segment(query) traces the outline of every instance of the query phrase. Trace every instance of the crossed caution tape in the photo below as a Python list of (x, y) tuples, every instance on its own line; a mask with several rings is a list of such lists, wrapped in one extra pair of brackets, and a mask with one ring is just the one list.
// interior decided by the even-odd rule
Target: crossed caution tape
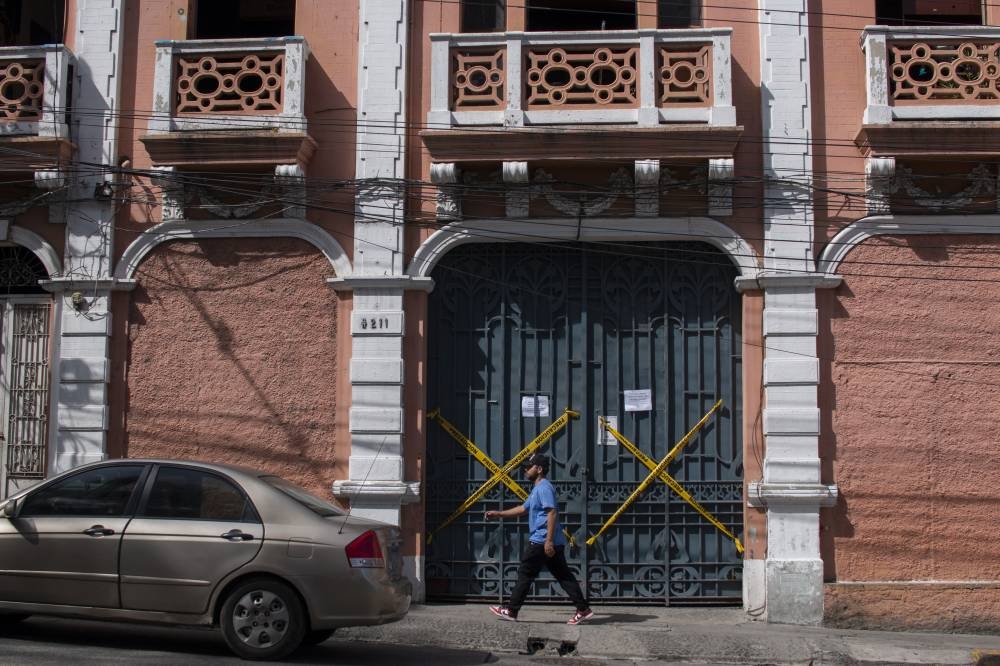
[(669, 465), (722, 405), (722, 400), (719, 400), (685, 436), (675, 445), (658, 464), (608, 423), (604, 418), (600, 416), (600, 425), (651, 471), (635, 490), (594, 535), (587, 539), (586, 544), (590, 547), (608, 529), (655, 480), (659, 479), (668, 485), (674, 492), (691, 506), (702, 516), (733, 541), (739, 554), (744, 553), (744, 547), (736, 536), (693, 498), (666, 470)]
[[(487, 493), (499, 483), (503, 483), (522, 500), (526, 500), (528, 496), (527, 492), (509, 476), (510, 471), (516, 468), (538, 448), (547, 441), (566, 425), (570, 418), (578, 418), (580, 413), (566, 408), (561, 416), (552, 423), (502, 467), (498, 466), (470, 440), (466, 437), (440, 414), (440, 409), (435, 409), (426, 416), (435, 421), (450, 435), (494, 475), (471, 495), (433, 531), (428, 534), (426, 542), (430, 544), (437, 533), (444, 529), (481, 499)], [(571, 543), (575, 545), (573, 537), (564, 530)]]
[[(476, 503), (488, 492), (499, 483), (504, 483), (519, 499), (526, 500), (529, 494), (509, 476), (510, 471), (518, 467), (527, 457), (564, 427), (571, 418), (579, 418), (579, 413), (567, 408), (562, 415), (520, 451), (501, 468), (440, 413), (440, 409), (433, 410), (426, 416), (430, 420), (435, 420), (457, 443), (494, 475), (485, 482), (433, 531), (427, 535), (427, 544), (431, 543), (435, 535), (447, 527)], [(595, 534), (585, 541), (588, 546), (593, 545), (656, 479), (663, 481), (678, 495), (714, 526), (733, 541), (738, 552), (742, 555), (744, 547), (736, 536), (693, 498), (666, 470), (669, 465), (723, 404), (720, 399), (685, 436), (658, 462), (654, 461), (600, 416), (600, 425), (651, 471), (635, 490)], [(573, 536), (563, 529), (571, 544), (576, 545)]]

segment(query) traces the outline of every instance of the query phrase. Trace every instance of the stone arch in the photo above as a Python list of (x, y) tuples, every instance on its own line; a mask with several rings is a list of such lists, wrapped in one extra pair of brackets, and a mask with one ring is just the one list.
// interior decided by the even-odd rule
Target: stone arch
[(59, 254), (54, 247), (37, 234), (25, 228), (14, 225), (9, 228), (6, 241), (10, 244), (21, 246), (32, 252), (41, 262), (50, 278), (59, 276), (62, 272), (62, 264)]
[(453, 222), (434, 233), (419, 247), (406, 272), (411, 277), (428, 277), (442, 256), (458, 245), (470, 243), (497, 242), (533, 242), (578, 241), (601, 242), (628, 241), (700, 241), (709, 243), (724, 252), (736, 266), (742, 278), (756, 277), (759, 270), (759, 255), (744, 239), (723, 223), (708, 217), (674, 218), (586, 218), (578, 225), (576, 220), (564, 218), (539, 219), (465, 220)]
[(121, 384), (128, 417), (121, 424), (121, 454), (133, 457), (195, 458), (215, 462), (238, 460), (249, 466), (279, 473), (316, 492), (323, 492), (337, 475), (348, 442), (345, 421), (337, 416), (351, 395), (345, 392), (350, 347), (344, 343), (349, 331), (346, 301), (325, 282), (331, 270), (328, 258), (313, 244), (297, 237), (194, 237), (159, 243), (146, 253), (134, 275), (135, 286), (120, 313), (129, 334), (121, 338)]
[(817, 272), (833, 275), (837, 272), (841, 263), (853, 249), (870, 238), (883, 235), (919, 235), (936, 234), (947, 235), (994, 234), (1000, 233), (1000, 214), (974, 216), (950, 215), (883, 215), (866, 217), (851, 223), (835, 235), (821, 252), (817, 261)]
[(349, 276), (352, 272), (351, 262), (341, 245), (327, 232), (315, 224), (294, 219), (271, 219), (245, 223), (226, 220), (167, 222), (154, 226), (134, 241), (127, 247), (117, 265), (114, 276), (118, 280), (130, 280), (134, 278), (135, 271), (144, 258), (160, 243), (177, 240), (194, 240), (204, 238), (239, 238), (288, 237), (304, 240), (317, 248), (328, 259), (337, 276)]

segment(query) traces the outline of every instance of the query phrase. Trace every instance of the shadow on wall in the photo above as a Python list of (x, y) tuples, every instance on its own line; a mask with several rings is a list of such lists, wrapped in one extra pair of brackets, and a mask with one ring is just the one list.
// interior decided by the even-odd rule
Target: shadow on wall
[(330, 481), (339, 477), (333, 445), (338, 363), (336, 351), (337, 296), (324, 282), (330, 266), (321, 254), (302, 241), (282, 239), (216, 239), (199, 242), (179, 242), (158, 248), (137, 271), (138, 285), (131, 302), (127, 361), (128, 407), (125, 435), (127, 456), (187, 457), (266, 468), (328, 497)]
[[(820, 407), (820, 429), (819, 448), (821, 484), (835, 484), (837, 480), (836, 465), (837, 455), (837, 434), (833, 425), (833, 415), (837, 406), (837, 389), (833, 379), (833, 367), (836, 357), (836, 345), (831, 326), (832, 319), (848, 317), (848, 313), (841, 303), (841, 298), (853, 298), (853, 294), (845, 281), (837, 289), (817, 291), (817, 305), (820, 311), (817, 347), (820, 371), (818, 393), (818, 400)], [(828, 582), (837, 580), (836, 546), (835, 538), (854, 538), (854, 526), (851, 522), (847, 497), (842, 492), (834, 506), (820, 509), (820, 552), (824, 567), (824, 580)]]

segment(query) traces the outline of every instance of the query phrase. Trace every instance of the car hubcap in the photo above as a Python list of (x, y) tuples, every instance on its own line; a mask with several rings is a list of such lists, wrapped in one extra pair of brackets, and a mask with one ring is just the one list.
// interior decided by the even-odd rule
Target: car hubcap
[(271, 592), (263, 590), (253, 590), (239, 599), (233, 610), (233, 626), (236, 634), (246, 645), (256, 648), (268, 648), (280, 642), (288, 631), (290, 621), (288, 607), (282, 598)]

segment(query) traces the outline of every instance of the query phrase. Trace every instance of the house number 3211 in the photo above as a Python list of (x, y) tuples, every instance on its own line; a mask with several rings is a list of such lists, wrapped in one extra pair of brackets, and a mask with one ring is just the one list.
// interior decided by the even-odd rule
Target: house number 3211
[(367, 318), (361, 318), (361, 328), (364, 330), (373, 329), (371, 330), (381, 329), (385, 329), (389, 327), (389, 319), (385, 317), (375, 317)]

